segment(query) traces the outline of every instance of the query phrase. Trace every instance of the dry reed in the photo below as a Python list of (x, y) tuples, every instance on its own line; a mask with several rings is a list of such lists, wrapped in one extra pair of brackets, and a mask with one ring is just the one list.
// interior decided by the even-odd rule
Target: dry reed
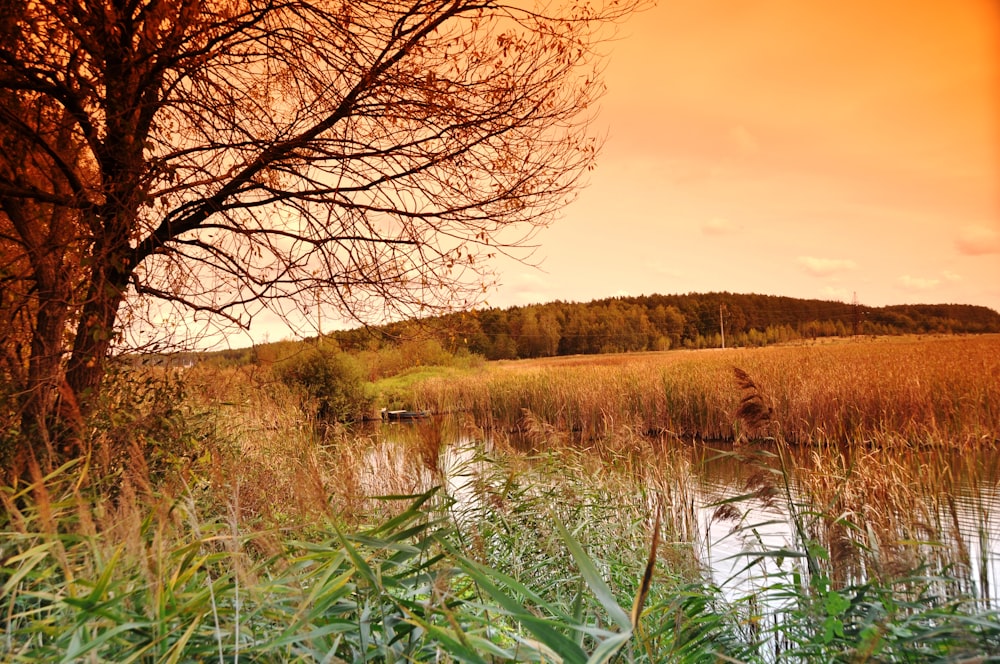
[(738, 435), (732, 424), (742, 396), (733, 390), (732, 369), (740, 366), (768, 393), (776, 430), (790, 443), (846, 443), (882, 446), (894, 444), (964, 446), (1000, 441), (1000, 335), (970, 337), (898, 338), (824, 344), (715, 351), (676, 351), (604, 357), (494, 363), (475, 372), (442, 380), (430, 379), (414, 386), (417, 406), (442, 412), (461, 410), (471, 413), (480, 426), (507, 431), (524, 429), (526, 411), (534, 421), (585, 439), (601, 438), (622, 427), (645, 434), (669, 434), (692, 439), (731, 440)]

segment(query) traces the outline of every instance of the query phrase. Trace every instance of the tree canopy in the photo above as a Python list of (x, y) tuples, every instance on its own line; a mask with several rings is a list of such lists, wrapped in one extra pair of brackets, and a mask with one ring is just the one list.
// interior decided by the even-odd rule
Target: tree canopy
[(0, 309), (4, 412), (20, 451), (53, 453), (55, 444), (73, 446), (112, 349), (158, 342), (195, 323), (244, 325), (265, 306), (282, 314), (323, 303), (359, 320), (432, 311), (451, 303), (471, 304), (490, 278), (488, 258), (524, 246), (570, 197), (593, 162), (600, 143), (589, 128), (593, 104), (602, 91), (597, 47), (638, 2), (495, 2), (484, 0), (344, 2), (337, 0), (0, 0), (0, 275), (4, 295)]
[(921, 304), (872, 307), (849, 303), (758, 294), (717, 292), (609, 298), (583, 303), (561, 301), (502, 309), (485, 309), (433, 317), (421, 321), (419, 331), (410, 323), (397, 323), (370, 329), (361, 328), (337, 332), (332, 335), (341, 348), (355, 350), (381, 344), (390, 345), (419, 333), (436, 338), (442, 346), (453, 351), (463, 349), (490, 359), (530, 358), (563, 355), (662, 350), (674, 348), (709, 348), (722, 346), (724, 329), (726, 347), (754, 347), (797, 340), (857, 334), (878, 335), (911, 334), (1000, 333), (1000, 313), (986, 307), (960, 304)]

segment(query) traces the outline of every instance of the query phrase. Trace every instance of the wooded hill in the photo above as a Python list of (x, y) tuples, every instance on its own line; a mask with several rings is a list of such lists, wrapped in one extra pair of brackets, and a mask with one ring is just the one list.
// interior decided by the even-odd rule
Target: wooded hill
[(983, 306), (952, 304), (900, 305), (873, 307), (837, 302), (755, 294), (711, 293), (609, 298), (583, 303), (557, 301), (545, 304), (456, 313), (420, 321), (342, 331), (331, 334), (343, 350), (374, 349), (401, 340), (429, 334), (452, 352), (463, 350), (492, 359), (532, 358), (546, 356), (692, 348), (721, 347), (725, 335), (725, 347), (753, 346), (830, 336), (1000, 332), (1000, 313)]

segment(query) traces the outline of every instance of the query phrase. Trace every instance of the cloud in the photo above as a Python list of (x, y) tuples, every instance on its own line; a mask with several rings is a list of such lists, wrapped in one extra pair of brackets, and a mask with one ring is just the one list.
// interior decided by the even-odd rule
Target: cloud
[(908, 274), (905, 274), (898, 278), (897, 282), (905, 289), (913, 291), (918, 290), (928, 290), (937, 286), (941, 283), (941, 279), (932, 278), (914, 277)]
[(711, 236), (720, 236), (736, 234), (742, 230), (742, 227), (734, 224), (728, 220), (723, 218), (713, 218), (701, 224), (701, 230), (703, 234)]
[(822, 291), (823, 295), (831, 300), (841, 302), (847, 302), (852, 299), (852, 293), (845, 289), (841, 288), (837, 288), (830, 286), (825, 286)]
[(516, 272), (504, 274), (505, 279), (492, 290), (486, 304), (490, 306), (508, 306), (541, 303), (553, 299), (553, 288), (550, 275), (538, 270), (527, 272)]
[(963, 227), (960, 231), (955, 244), (961, 253), (969, 255), (978, 255), (1000, 253), (1000, 231), (988, 227), (972, 225)]
[(949, 270), (942, 270), (939, 277), (921, 277), (904, 274), (897, 279), (897, 283), (904, 289), (912, 291), (924, 291), (929, 290), (948, 282), (956, 282), (962, 280), (962, 276)]
[(857, 265), (854, 261), (849, 259), (829, 258), (823, 258), (808, 256), (799, 256), (795, 261), (800, 265), (809, 273), (815, 276), (828, 276), (838, 272), (842, 272), (857, 269)]

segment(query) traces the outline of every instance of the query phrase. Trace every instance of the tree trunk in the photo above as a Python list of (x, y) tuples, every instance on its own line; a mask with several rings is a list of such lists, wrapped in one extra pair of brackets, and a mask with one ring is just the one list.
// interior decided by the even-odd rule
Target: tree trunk
[(31, 442), (37, 457), (43, 455), (49, 457), (55, 455), (56, 432), (60, 427), (57, 408), (60, 404), (60, 389), (64, 382), (62, 363), (63, 345), (67, 315), (66, 294), (60, 286), (65, 287), (65, 281), (54, 274), (49, 274), (42, 278), (37, 277), (39, 302), (31, 344), (31, 352), (21, 411), (21, 435)]
[(20, 235), (30, 272), (25, 278), (34, 286), (29, 289), (34, 307), (26, 306), (24, 327), (17, 330), (7, 330), (6, 342), (19, 338), (27, 344), (29, 351), (24, 374), (17, 381), (19, 432), (20, 446), (16, 449), (3, 451), (5, 456), (13, 452), (14, 457), (3, 459), (15, 466), (23, 465), (30, 453), (45, 467), (57, 459), (60, 423), (59, 408), (74, 401), (65, 388), (64, 365), (67, 324), (74, 307), (74, 280), (79, 270), (70, 257), (71, 220), (59, 210), (45, 210), (43, 206), (14, 205), (9, 199), (3, 202), (2, 210)]
[(69, 359), (61, 395), (63, 408), (58, 415), (64, 429), (61, 436), (61, 453), (69, 455), (78, 455), (83, 452), (84, 438), (82, 428), (86, 420), (94, 411), (97, 405), (106, 362), (115, 333), (118, 309), (122, 303), (131, 270), (110, 266), (124, 266), (128, 261), (121, 256), (106, 260), (95, 260), (87, 295), (75, 333), (72, 353)]
[(92, 412), (103, 376), (104, 366), (113, 337), (118, 309), (124, 297), (124, 278), (121, 274), (97, 275), (92, 281), (77, 329), (72, 353), (67, 370), (66, 381), (79, 405), (81, 414), (84, 418)]

